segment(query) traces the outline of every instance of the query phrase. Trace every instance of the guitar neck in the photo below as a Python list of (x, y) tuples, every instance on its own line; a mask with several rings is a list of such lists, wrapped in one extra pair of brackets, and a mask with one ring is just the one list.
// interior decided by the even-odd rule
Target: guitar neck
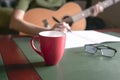
[[(87, 17), (92, 15), (93, 13), (93, 8), (94, 6), (91, 7), (85, 10), (80, 13), (76, 14), (73, 16), (72, 17), (73, 22), (75, 22), (79, 20)], [(97, 3), (99, 4), (98, 5), (102, 6), (104, 9), (108, 7), (112, 6), (112, 5), (117, 3), (120, 2), (120, 0), (106, 0), (102, 2)]]

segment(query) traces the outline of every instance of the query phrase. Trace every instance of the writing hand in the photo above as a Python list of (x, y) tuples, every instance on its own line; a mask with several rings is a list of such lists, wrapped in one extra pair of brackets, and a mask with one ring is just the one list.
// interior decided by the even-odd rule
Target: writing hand
[(62, 23), (55, 24), (53, 27), (53, 31), (54, 30), (60, 31), (66, 33), (71, 30), (70, 26), (68, 26), (70, 25), (64, 22), (60, 22)]

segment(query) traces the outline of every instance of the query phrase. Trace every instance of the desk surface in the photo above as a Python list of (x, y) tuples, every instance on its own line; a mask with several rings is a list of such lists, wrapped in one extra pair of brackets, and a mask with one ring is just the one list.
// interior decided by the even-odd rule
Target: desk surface
[[(14, 36), (12, 35), (0, 35), (0, 53), (3, 59), (3, 62), (5, 66), (9, 80), (41, 80), (41, 79), (38, 75), (33, 68), (29, 68), (25, 69), (27, 68), (24, 69), (24, 67), (20, 68), (19, 65), (22, 64), (26, 64), (30, 63), (28, 61), (19, 49), (15, 43), (12, 39)], [(12, 54), (12, 55), (10, 54), (11, 52)], [(15, 65), (17, 66), (14, 66)]]
[[(31, 68), (23, 68), (27, 66), (19, 67), (20, 64), (26, 64), (30, 63), (28, 61), (22, 53), (15, 43), (12, 39), (14, 37), (20, 37), (22, 36), (8, 35), (0, 35), (0, 53), (3, 59), (3, 63), (4, 63), (8, 78), (8, 80), (42, 80), (40, 76), (38, 76), (38, 75), (32, 66), (28, 66)], [(120, 29), (108, 29), (110, 30), (106, 29), (108, 30), (99, 30), (97, 31), (106, 32), (116, 32), (120, 33)], [(11, 52), (12, 54), (12, 55), (10, 54)], [(14, 64), (14, 68), (13, 66)]]

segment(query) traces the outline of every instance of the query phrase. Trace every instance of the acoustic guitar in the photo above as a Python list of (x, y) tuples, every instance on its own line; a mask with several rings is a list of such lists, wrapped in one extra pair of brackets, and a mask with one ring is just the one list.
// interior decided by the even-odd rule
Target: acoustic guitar
[[(86, 22), (85, 18), (92, 15), (93, 11), (93, 8), (94, 6), (91, 7), (83, 11), (82, 11), (81, 7), (77, 4), (73, 2), (68, 2), (70, 3), (67, 3), (64, 5), (59, 9), (55, 11), (46, 9), (44, 8), (37, 8), (31, 9), (28, 11), (26, 13), (24, 17), (24, 21), (25, 20), (29, 22), (40, 26), (41, 27), (45, 27), (45, 25), (46, 23), (50, 25), (52, 27), (55, 23), (56, 25), (56, 21), (52, 18), (54, 17), (61, 21), (67, 22), (71, 27), (72, 30), (84, 30), (86, 27)], [(102, 2), (97, 3), (102, 6), (104, 7), (102, 8), (106, 8), (114, 4), (119, 2), (120, 0), (106, 0)]]

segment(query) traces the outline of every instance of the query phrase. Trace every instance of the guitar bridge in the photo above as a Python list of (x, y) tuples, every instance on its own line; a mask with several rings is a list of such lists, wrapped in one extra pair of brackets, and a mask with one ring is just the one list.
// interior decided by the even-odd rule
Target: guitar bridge
[(50, 26), (47, 20), (48, 19), (44, 19), (43, 21), (44, 25), (45, 28), (50, 29)]

